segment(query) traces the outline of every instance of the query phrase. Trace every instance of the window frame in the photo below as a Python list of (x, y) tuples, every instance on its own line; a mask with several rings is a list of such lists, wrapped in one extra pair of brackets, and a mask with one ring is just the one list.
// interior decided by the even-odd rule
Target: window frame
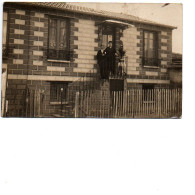
[[(158, 44), (159, 38), (159, 32), (157, 31), (147, 30), (143, 30), (143, 46), (142, 50), (143, 48), (142, 59), (142, 66), (145, 67), (154, 67), (158, 68), (160, 64), (159, 53), (159, 42)], [(152, 59), (151, 62), (152, 60), (152, 64), (150, 64), (150, 63), (146, 61), (145, 52), (145, 33), (152, 33), (154, 38), (153, 37), (154, 44), (153, 42), (154, 52), (154, 56), (156, 57), (152, 58), (146, 58), (148, 59)]]
[[(50, 84), (50, 103), (62, 103), (60, 102), (64, 103), (62, 104), (67, 103), (68, 99), (68, 86), (69, 82), (53, 81), (51, 81)], [(64, 96), (61, 100), (61, 91), (60, 91), (62, 87), (63, 85), (63, 90)], [(56, 97), (58, 98), (54, 98), (53, 95), (54, 93), (52, 92), (55, 91), (60, 94), (54, 94), (58, 96)]]
[[(6, 42), (7, 43), (3, 44), (3, 34), (2, 37), (2, 57), (3, 59), (7, 59), (8, 55), (9, 51), (8, 53), (9, 49), (9, 42), (8, 44), (9, 38), (9, 10), (5, 9), (3, 10), (3, 14), (4, 12), (7, 13), (7, 27), (6, 38)], [(3, 24), (4, 22), (4, 16), (3, 18)], [(5, 52), (4, 50), (5, 47)]]
[[(54, 60), (55, 61), (70, 61), (71, 57), (70, 44), (70, 18), (66, 17), (61, 17), (50, 15), (48, 17), (48, 36), (47, 53), (47, 60), (50, 61)], [(68, 57), (64, 58), (60, 58), (59, 55), (59, 51), (64, 51), (59, 49), (60, 35), (60, 21), (66, 21), (66, 37), (67, 45), (66, 49), (63, 50), (68, 52), (67, 53)], [(56, 35), (57, 33), (56, 41), (57, 47), (56, 51), (57, 55), (56, 57), (51, 57), (50, 53), (50, 49), (51, 50), (49, 46), (50, 42), (50, 31), (51, 27), (50, 27), (52, 18), (53, 19), (57, 20), (57, 26)]]

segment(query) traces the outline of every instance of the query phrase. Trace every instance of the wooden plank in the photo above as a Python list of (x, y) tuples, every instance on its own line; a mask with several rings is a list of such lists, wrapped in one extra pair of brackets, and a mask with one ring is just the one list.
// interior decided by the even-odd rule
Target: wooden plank
[(118, 91), (118, 117), (120, 117), (120, 106), (121, 102), (120, 95), (120, 91)]
[(168, 117), (167, 110), (167, 89), (165, 89), (165, 113), (166, 117)]
[(118, 112), (119, 108), (119, 93), (120, 92), (116, 91), (116, 117), (118, 117), (118, 114), (119, 110)]
[(126, 115), (127, 117), (131, 117), (129, 115), (129, 89), (127, 92), (127, 102)]
[(134, 119), (134, 88), (132, 91), (132, 116)]
[(137, 98), (136, 96), (137, 102), (137, 110), (136, 117), (139, 118), (140, 102), (140, 89), (137, 89)]
[(170, 108), (170, 116), (172, 116), (172, 89), (170, 89), (170, 95), (169, 99), (170, 97), (169, 102), (170, 106), (169, 104)]
[(122, 100), (121, 102), (122, 98), (122, 95), (120, 90), (119, 92), (119, 103), (120, 101), (119, 106), (119, 115), (121, 118), (122, 112), (121, 113), (122, 104)]
[(153, 91), (154, 101), (153, 106), (155, 117), (156, 115), (156, 89), (154, 89)]
[(149, 94), (149, 92), (148, 94), (149, 90), (146, 90), (146, 117), (148, 117), (148, 106)]
[(164, 111), (165, 117), (167, 117), (166, 110), (166, 89), (164, 89)]
[(175, 89), (175, 111), (174, 109), (175, 113), (175, 116), (177, 116), (177, 89)]
[(162, 89), (162, 98), (161, 96), (162, 100), (161, 103), (162, 101), (162, 112), (161, 110), (162, 114), (163, 118), (164, 117), (165, 105), (165, 96), (164, 89)]
[(113, 93), (114, 99), (113, 112), (113, 118), (115, 118), (116, 112), (116, 92), (114, 91)]
[(122, 108), (123, 117), (126, 118), (125, 111), (125, 91), (123, 91), (122, 94), (123, 94), (122, 97), (122, 102), (123, 110)]
[(102, 107), (102, 111), (101, 115), (102, 113), (102, 118), (104, 118), (104, 104), (103, 106), (104, 98), (104, 94), (103, 93), (105, 92), (102, 91), (101, 96), (102, 100), (101, 101)]
[(151, 96), (152, 102), (151, 107), (153, 115), (154, 113), (154, 90), (152, 88), (151, 92)]
[(168, 117), (170, 117), (170, 90), (171, 89), (167, 90), (167, 107)]
[(161, 102), (162, 96), (162, 91), (163, 90), (159, 89), (159, 116), (161, 119), (162, 109), (162, 100)]
[(171, 93), (170, 102), (171, 112), (171, 116), (173, 116), (173, 101), (174, 103), (173, 96), (173, 89), (171, 89)]
[(151, 98), (151, 89), (149, 89), (149, 106), (148, 104), (149, 110), (149, 115), (153, 114), (152, 113), (151, 106), (152, 101)]
[(83, 92), (82, 90), (81, 95), (80, 101), (81, 101), (80, 111), (79, 111), (81, 115), (78, 117), (83, 117), (83, 112), (82, 114), (83, 106)]
[(145, 117), (147, 117), (147, 99), (148, 97), (147, 90), (144, 90), (146, 95), (145, 96)]
[(116, 117), (118, 117), (118, 113), (119, 99), (119, 92), (117, 90), (116, 95)]
[(126, 91), (125, 94), (125, 116), (127, 117), (128, 103), (128, 91)]
[(138, 89), (135, 89), (135, 93), (134, 97), (135, 103), (135, 118), (137, 116), (138, 104)]
[(121, 117), (125, 118), (124, 117), (124, 110), (123, 107), (124, 109), (123, 102), (124, 102), (123, 99), (123, 91), (121, 91)]
[(159, 89), (156, 89), (157, 101), (157, 110), (158, 118), (160, 118), (160, 117), (159, 114), (160, 116), (159, 110), (160, 106), (159, 108)]
[(88, 106), (89, 102), (88, 104), (89, 98), (89, 93), (87, 89), (86, 92), (86, 111), (88, 117), (89, 115), (88, 110), (89, 108), (89, 104)]
[(144, 93), (145, 93), (143, 89), (142, 91), (142, 98), (141, 96), (142, 100), (142, 110), (141, 115), (142, 119), (144, 115), (144, 110), (145, 106), (144, 101)]
[(76, 92), (75, 105), (75, 118), (78, 118), (79, 114), (78, 116), (79, 106), (79, 94), (80, 96), (79, 92)]
[(174, 89), (174, 97), (175, 101), (174, 110), (174, 115), (177, 116), (177, 108), (176, 110), (177, 106), (177, 89)]

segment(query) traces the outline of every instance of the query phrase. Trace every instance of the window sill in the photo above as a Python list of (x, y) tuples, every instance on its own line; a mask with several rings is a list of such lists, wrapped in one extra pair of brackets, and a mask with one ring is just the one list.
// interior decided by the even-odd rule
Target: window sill
[(50, 105), (62, 105), (60, 104), (65, 105), (69, 103), (67, 101), (65, 102), (60, 103), (62, 102), (50, 102)]
[(145, 68), (149, 68), (158, 69), (160, 67), (158, 66), (142, 66)]
[(66, 63), (70, 63), (70, 61), (66, 60), (57, 60), (51, 59), (47, 59), (48, 62), (53, 62)]

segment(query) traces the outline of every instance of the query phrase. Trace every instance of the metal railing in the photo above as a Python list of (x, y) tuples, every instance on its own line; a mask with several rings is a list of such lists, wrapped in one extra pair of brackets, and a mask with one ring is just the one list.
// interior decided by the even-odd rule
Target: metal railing
[(47, 49), (47, 57), (48, 59), (61, 60), (69, 60), (73, 57), (73, 53), (75, 52), (69, 50), (69, 49), (60, 50), (52, 49)]

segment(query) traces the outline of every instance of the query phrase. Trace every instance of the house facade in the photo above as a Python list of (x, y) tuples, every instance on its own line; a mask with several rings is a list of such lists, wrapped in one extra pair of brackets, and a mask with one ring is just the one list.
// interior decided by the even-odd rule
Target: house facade
[[(138, 18), (133, 16), (103, 11), (97, 11), (93, 9), (67, 4), (69, 3), (33, 2), (23, 3), (10, 2), (4, 3), (3, 14), (3, 58), (2, 67), (4, 72), (6, 72), (6, 86), (5, 101), (7, 116), (24, 116), (26, 102), (29, 101), (26, 90), (38, 90), (42, 96), (38, 97), (42, 99), (41, 108), (43, 116), (48, 116), (61, 106), (59, 102), (65, 101), (68, 86), (78, 81), (82, 82), (91, 80), (99, 74), (99, 69), (96, 56), (98, 51), (102, 45), (106, 47), (109, 41), (113, 41), (113, 47), (118, 50), (122, 42), (125, 52), (125, 77), (123, 80), (124, 89), (129, 89), (133, 88), (146, 89), (169, 88), (170, 82), (169, 75), (167, 71), (172, 61), (172, 31), (175, 27), (164, 25)], [(104, 86), (110, 87), (109, 82)]]

